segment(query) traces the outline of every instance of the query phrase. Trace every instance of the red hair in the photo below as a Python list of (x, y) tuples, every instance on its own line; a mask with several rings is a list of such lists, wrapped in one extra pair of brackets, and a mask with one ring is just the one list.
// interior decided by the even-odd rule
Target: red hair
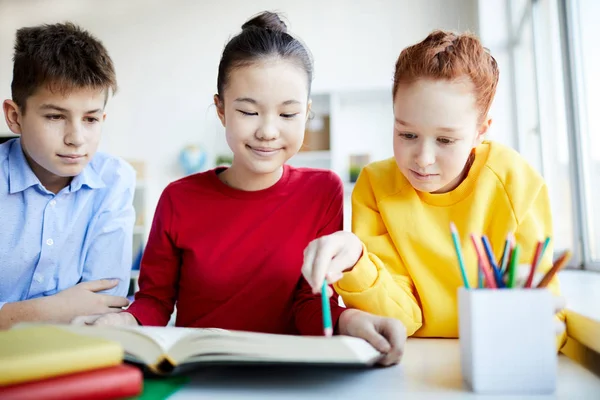
[(480, 122), (484, 120), (487, 115), (495, 94), (499, 77), (499, 70), (496, 62), (487, 49), (483, 47), (480, 41), (474, 34), (468, 33), (458, 34), (446, 31), (436, 30), (429, 35), (421, 42), (406, 48), (402, 51), (396, 63), (394, 78), (393, 93), (395, 98), (399, 83), (411, 83), (423, 78), (452, 81), (467, 78), (473, 83), (477, 107), (480, 113)]

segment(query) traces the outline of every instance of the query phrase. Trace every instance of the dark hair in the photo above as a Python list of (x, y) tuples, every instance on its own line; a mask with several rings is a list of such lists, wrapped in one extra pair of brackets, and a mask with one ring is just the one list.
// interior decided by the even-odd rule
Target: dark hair
[(116, 77), (112, 61), (107, 51), (100, 41), (86, 31), (68, 21), (67, 23), (47, 24), (34, 27), (28, 27), (17, 30), (14, 55), (13, 78), (11, 87), (13, 100), (25, 113), (25, 105), (27, 98), (34, 94), (39, 87), (46, 85), (51, 91), (58, 91), (65, 94), (76, 88), (112, 89), (113, 94), (117, 89)]
[(278, 57), (293, 61), (307, 73), (309, 95), (313, 74), (313, 62), (307, 49), (299, 40), (287, 33), (287, 26), (276, 13), (265, 11), (252, 18), (242, 25), (242, 32), (232, 38), (225, 47), (219, 65), (217, 84), (218, 95), (222, 96), (223, 91), (227, 84), (230, 72), (236, 68), (250, 65), (255, 62), (273, 57)]

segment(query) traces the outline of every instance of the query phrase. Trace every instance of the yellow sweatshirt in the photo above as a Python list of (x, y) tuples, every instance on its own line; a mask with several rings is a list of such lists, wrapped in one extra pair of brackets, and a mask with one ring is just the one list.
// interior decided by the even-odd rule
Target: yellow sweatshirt
[[(393, 158), (368, 165), (361, 172), (352, 194), (352, 230), (363, 242), (363, 254), (353, 269), (345, 274), (335, 287), (347, 306), (398, 319), (406, 326), (407, 334), (422, 337), (458, 337), (457, 288), (463, 284), (450, 232), (450, 223), (454, 222), (458, 228), (467, 276), (471, 286), (477, 286), (477, 260), (469, 235), (473, 233), (488, 236), (497, 259), (501, 257), (507, 233), (513, 232), (521, 248), (520, 263), (531, 263), (537, 243), (552, 235), (552, 222), (549, 198), (544, 180), (516, 151), (497, 143), (485, 141), (475, 149), (475, 159), (466, 179), (453, 191), (443, 194), (433, 194), (416, 191), (399, 170)], [(553, 250), (551, 241), (537, 270), (544, 273), (551, 267)], [(560, 293), (556, 277), (548, 287), (555, 293)]]

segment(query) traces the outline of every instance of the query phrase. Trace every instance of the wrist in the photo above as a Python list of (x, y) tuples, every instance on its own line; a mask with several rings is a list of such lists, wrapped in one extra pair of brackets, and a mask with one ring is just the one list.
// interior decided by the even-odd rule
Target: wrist
[(337, 329), (339, 335), (350, 335), (348, 327), (350, 326), (351, 320), (355, 318), (361, 311), (354, 309), (347, 309), (341, 313), (338, 320)]
[(72, 312), (68, 312), (69, 308), (58, 294), (56, 294), (51, 296), (35, 299), (36, 302), (35, 307), (40, 319), (43, 320), (54, 323), (69, 323), (76, 315)]
[(352, 264), (347, 268), (343, 272), (348, 272), (352, 270), (356, 265), (361, 258), (363, 254), (364, 248), (362, 241), (354, 234), (351, 234), (352, 243), (351, 246), (352, 250), (352, 254), (354, 255)]
[(129, 312), (126, 311), (122, 312), (122, 313), (127, 320), (127, 325), (141, 326), (141, 325), (134, 315)]

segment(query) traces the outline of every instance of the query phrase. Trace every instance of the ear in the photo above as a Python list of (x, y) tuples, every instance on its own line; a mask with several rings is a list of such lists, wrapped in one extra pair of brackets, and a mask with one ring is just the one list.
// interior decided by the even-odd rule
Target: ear
[(107, 114), (105, 113), (103, 113), (102, 117), (102, 121), (103, 123), (106, 119)]
[(489, 129), (492, 123), (492, 119), (488, 117), (479, 127), (473, 146), (474, 147), (475, 147), (482, 143), (485, 138), (485, 135)]
[(307, 110), (306, 112), (305, 121), (309, 121), (308, 120), (310, 116), (310, 113), (312, 105), (312, 99), (309, 99), (307, 105)]
[(13, 133), (18, 134), (22, 134), (21, 125), (21, 113), (19, 108), (15, 102), (11, 100), (5, 100), (3, 103), (3, 109), (6, 123), (9, 128)]
[(225, 126), (225, 119), (224, 104), (222, 100), (220, 98), (218, 94), (215, 94), (213, 98), (214, 104), (215, 104), (218, 117), (224, 128)]

